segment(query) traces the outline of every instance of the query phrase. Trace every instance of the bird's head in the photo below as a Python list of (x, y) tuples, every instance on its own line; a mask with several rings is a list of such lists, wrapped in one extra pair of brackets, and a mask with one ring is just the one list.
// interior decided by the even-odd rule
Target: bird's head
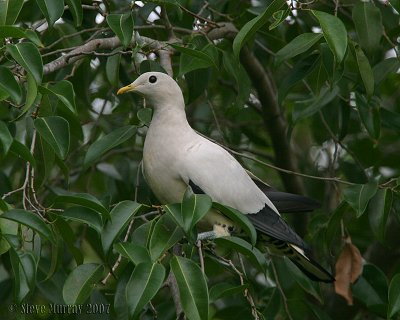
[(141, 75), (132, 83), (126, 86), (119, 89), (117, 94), (122, 94), (128, 92), (134, 92), (143, 95), (148, 103), (152, 107), (156, 107), (162, 105), (176, 104), (176, 101), (183, 101), (182, 91), (178, 85), (173, 78), (168, 75), (164, 73), (158, 72), (148, 72)]

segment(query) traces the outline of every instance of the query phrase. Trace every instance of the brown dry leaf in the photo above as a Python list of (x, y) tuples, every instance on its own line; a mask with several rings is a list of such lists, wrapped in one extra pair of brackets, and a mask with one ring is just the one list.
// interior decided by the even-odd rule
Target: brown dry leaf
[(335, 280), (335, 292), (345, 298), (349, 306), (353, 304), (353, 298), (350, 286), (350, 284), (354, 283), (362, 273), (362, 257), (358, 248), (353, 245), (349, 236), (345, 240), (345, 244), (335, 266), (336, 271)]

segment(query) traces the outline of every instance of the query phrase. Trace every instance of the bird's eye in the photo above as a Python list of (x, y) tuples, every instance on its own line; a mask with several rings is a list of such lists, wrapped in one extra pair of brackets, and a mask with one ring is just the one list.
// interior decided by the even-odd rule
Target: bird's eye
[(157, 81), (157, 77), (153, 75), (149, 77), (149, 82), (151, 83), (155, 83)]

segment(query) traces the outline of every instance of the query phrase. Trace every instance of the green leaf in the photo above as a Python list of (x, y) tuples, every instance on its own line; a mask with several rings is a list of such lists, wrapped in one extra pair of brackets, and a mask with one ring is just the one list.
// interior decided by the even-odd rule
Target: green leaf
[(368, 54), (372, 54), (379, 49), (379, 45), (383, 32), (382, 16), (379, 8), (374, 5), (373, 2), (366, 2), (360, 1), (355, 4), (352, 11), (352, 16), (353, 20), (357, 33), (360, 45)]
[[(6, 234), (17, 236), (19, 224), (16, 222), (11, 220), (5, 219), (0, 219), (0, 233), (1, 235)], [(10, 247), (9, 243), (5, 237), (1, 236), (0, 239), (0, 256), (9, 251)], [(0, 211), (0, 216), (2, 213), (0, 209)]]
[(176, 44), (171, 44), (172, 47), (177, 51), (181, 53), (180, 62), (180, 66), (179, 75), (183, 75), (191, 71), (204, 68), (213, 67), (218, 68), (218, 55), (217, 50), (213, 44), (209, 44), (201, 48), (197, 48), (193, 49), (188, 47), (184, 47)]
[(374, 234), (379, 241), (384, 242), (387, 220), (391, 211), (393, 203), (393, 194), (392, 190), (388, 189), (378, 189), (375, 195), (371, 199), (368, 205), (368, 215), (371, 228)]
[(400, 114), (395, 112), (390, 111), (384, 108), (381, 108), (380, 110), (380, 114), (383, 124), (385, 127), (390, 129), (395, 130), (398, 132), (400, 132)]
[[(3, 39), (11, 37), (12, 38), (25, 38), (26, 36), (24, 29), (14, 26), (4, 26), (0, 25), (0, 39)], [(1, 3), (0, 6), (1, 8)], [(0, 14), (1, 16), (1, 12)]]
[(14, 139), (11, 145), (10, 150), (13, 153), (20, 157), (24, 160), (28, 162), (30, 162), (33, 167), (36, 167), (36, 161), (35, 159), (28, 148), (25, 145)]
[(369, 311), (376, 313), (382, 317), (386, 317), (387, 313), (388, 286), (387, 281), (386, 275), (379, 268), (374, 265), (370, 264), (363, 265), (363, 271), (362, 275), (352, 287), (353, 296), (366, 305)]
[(27, 29), (26, 31), (25, 29), (26, 38), (28, 39), (37, 46), (40, 47), (44, 48), (44, 46), (39, 37), (37, 32), (33, 30)]
[(121, 144), (131, 138), (136, 132), (136, 126), (124, 126), (126, 127), (119, 128), (108, 134), (102, 137), (91, 145), (88, 150), (85, 156), (84, 162), (84, 166), (87, 167), (97, 160), (105, 153), (111, 149)]
[(15, 61), (23, 67), (26, 71), (32, 75), (38, 85), (41, 83), (43, 74), (43, 64), (41, 56), (36, 46), (29, 42), (24, 42), (13, 45), (9, 43), (6, 47), (8, 53), (12, 56)]
[(58, 217), (53, 222), (56, 228), (56, 230), (62, 238), (68, 249), (70, 251), (74, 258), (77, 265), (81, 265), (83, 262), (83, 255), (80, 248), (76, 247), (75, 245), (79, 242), (73, 231), (71, 227), (67, 222), (62, 219)]
[(12, 209), (0, 215), (0, 219), (6, 219), (14, 221), (22, 224), (34, 230), (40, 234), (44, 238), (51, 242), (55, 242), (55, 240), (51, 230), (48, 226), (39, 216), (32, 212), (20, 209)]
[(284, 10), (280, 10), (273, 13), (272, 17), (275, 21), (269, 26), (269, 30), (273, 30), (283, 22), (284, 22), (289, 15), (291, 11), (289, 7), (288, 7)]
[(286, 264), (287, 268), (291, 274), (293, 279), (308, 293), (312, 296), (318, 301), (322, 304), (323, 304), (323, 302), (319, 288), (319, 286), (314, 282), (304, 275), (304, 273), (299, 270), (299, 268), (294, 265), (289, 259), (284, 259), (284, 260)]
[(104, 266), (92, 263), (88, 264), (83, 264), (76, 267), (68, 276), (64, 284), (63, 289), (63, 298), (66, 304), (72, 305), (81, 304), (85, 302), (90, 295), (95, 286), (101, 279), (103, 275), (104, 271)]
[(6, 124), (2, 121), (0, 121), (0, 142), (2, 146), (2, 154), (5, 155), (8, 153), (13, 142), (13, 137), (12, 137)]
[(209, 301), (207, 285), (204, 275), (199, 266), (189, 259), (178, 256), (174, 256), (170, 262), (171, 269), (176, 279), (178, 285), (181, 303), (184, 311), (188, 319), (195, 320), (208, 319), (208, 313)]
[(62, 0), (36, 0), (37, 3), (40, 9), (44, 15), (50, 27), (52, 27), (57, 20), (63, 15), (64, 9), (64, 1)]
[(128, 282), (126, 289), (126, 297), (128, 302), (129, 313), (131, 318), (137, 318), (145, 305), (153, 298), (162, 286), (165, 276), (165, 270), (164, 266), (158, 263), (145, 262), (137, 265), (134, 270)]
[(233, 51), (235, 56), (237, 60), (239, 60), (239, 56), (241, 49), (248, 40), (264, 25), (273, 14), (286, 4), (286, 0), (274, 0), (265, 10), (264, 12), (259, 15), (255, 18), (246, 23), (241, 29), (236, 36), (233, 43)]
[(370, 200), (375, 194), (377, 190), (377, 183), (374, 179), (368, 183), (363, 185), (357, 185), (349, 186), (343, 190), (343, 194), (344, 198), (349, 205), (356, 211), (357, 218), (361, 217), (361, 216), (365, 211)]
[(151, 263), (150, 255), (148, 251), (145, 247), (129, 242), (119, 242), (121, 243), (114, 244), (114, 249), (120, 254), (131, 261), (136, 265), (146, 262)]
[(400, 0), (389, 0), (390, 5), (399, 13), (400, 13)]
[(4, 0), (0, 1), (0, 25), (13, 25), (15, 22), (21, 10), (24, 3), (24, 0)]
[(221, 237), (214, 240), (216, 244), (224, 247), (232, 249), (241, 253), (247, 258), (251, 261), (251, 263), (264, 273), (266, 272), (267, 266), (267, 262), (265, 257), (259, 250), (243, 239), (232, 236), (228, 237)]
[(307, 51), (319, 41), (323, 36), (322, 34), (318, 33), (303, 33), (292, 40), (275, 54), (276, 62), (279, 65), (282, 61), (287, 60)]
[[(106, 67), (106, 73), (107, 79), (110, 83), (114, 87), (118, 86), (119, 82), (119, 73), (121, 57), (121, 53), (117, 53), (117, 54), (112, 55), (107, 58)], [(121, 48), (117, 48), (112, 52), (116, 52), (121, 51)]]
[(111, 218), (107, 223), (104, 228), (101, 239), (104, 253), (107, 256), (111, 248), (113, 243), (117, 238), (124, 230), (126, 228), (133, 217), (140, 212), (143, 207), (142, 205), (135, 202), (126, 200), (119, 203), (114, 207), (110, 214)]
[(194, 194), (189, 197), (183, 200), (181, 204), (177, 204), (165, 205), (163, 207), (167, 213), (171, 215), (171, 216), (176, 222), (184, 231), (188, 235), (197, 222), (201, 220), (207, 213), (210, 209), (212, 204), (211, 198), (209, 196), (201, 194), (202, 195)]
[(321, 64), (321, 59), (319, 54), (311, 54), (305, 58), (298, 61), (285, 77), (284, 77), (279, 85), (278, 92), (278, 103), (281, 104), (284, 99), (289, 91), (289, 89), (312, 72), (318, 64)]
[(33, 76), (29, 73), (27, 73), (27, 85), (26, 83), (27, 88), (27, 92), (25, 104), (21, 111), (20, 115), (14, 121), (18, 120), (24, 116), (31, 108), (35, 102), (41, 99), (40, 93), (39, 95), (38, 93), (38, 89), (37, 84)]
[(65, 159), (68, 153), (70, 142), (70, 137), (69, 124), (64, 118), (57, 116), (46, 117), (38, 118), (34, 120), (34, 124), (36, 129), (41, 136), (51, 147), (60, 159)]
[(67, 4), (72, 15), (75, 23), (75, 26), (78, 27), (82, 24), (83, 14), (81, 0), (65, 0), (66, 5)]
[[(318, 96), (310, 100), (298, 102), (293, 111), (293, 121), (296, 122), (303, 119), (311, 116), (320, 110), (329, 103), (336, 98), (339, 92), (339, 87), (335, 86), (332, 89), (326, 86), (321, 89), (321, 91)], [(305, 104), (309, 105), (305, 108), (300, 108), (299, 105), (301, 104)]]
[(381, 123), (380, 118), (380, 110), (379, 101), (373, 97), (372, 99), (368, 100), (362, 95), (356, 92), (356, 105), (362, 122), (367, 131), (371, 138), (375, 140), (379, 139), (380, 133), (380, 127)]
[(54, 85), (47, 87), (42, 87), (44, 86), (39, 87), (39, 89), (42, 94), (51, 94), (58, 98), (61, 103), (69, 110), (74, 114), (76, 114), (75, 94), (74, 89), (72, 83), (66, 80), (63, 80), (58, 82)]
[(251, 92), (251, 82), (247, 74), (242, 65), (238, 64), (236, 60), (231, 52), (223, 51), (223, 65), (226, 70), (229, 74), (235, 78), (238, 94), (235, 103), (237, 107), (242, 108), (245, 103), (247, 103)]
[(398, 272), (392, 279), (389, 286), (389, 290), (388, 295), (389, 299), (389, 304), (387, 317), (388, 319), (393, 317), (394, 316), (399, 313), (400, 309), (400, 275)]
[(87, 207), (82, 207), (76, 206), (65, 209), (63, 213), (58, 215), (60, 217), (64, 219), (78, 221), (76, 222), (84, 223), (95, 230), (100, 234), (102, 230), (102, 219), (100, 214), (96, 211)]
[(318, 20), (323, 32), (324, 37), (335, 57), (336, 63), (340, 64), (344, 58), (346, 52), (347, 46), (347, 32), (345, 27), (342, 21), (337, 17), (328, 13), (320, 11), (312, 10), (312, 12)]
[(233, 208), (214, 202), (213, 204), (213, 208), (215, 208), (221, 212), (222, 214), (226, 216), (237, 224), (239, 225), (240, 229), (244, 231), (250, 238), (251, 243), (255, 246), (257, 239), (257, 234), (255, 229), (253, 225), (249, 220), (246, 215)]
[(138, 118), (143, 124), (148, 125), (150, 124), (152, 118), (153, 112), (154, 111), (150, 108), (142, 108), (137, 111), (137, 116)]
[(0, 66), (0, 88), (7, 92), (10, 96), (17, 104), (21, 103), (22, 97), (22, 92), (20, 87), (18, 83), (15, 79), (14, 76), (11, 71), (7, 68), (3, 66)]
[(110, 218), (110, 213), (97, 198), (89, 194), (81, 193), (65, 193), (67, 194), (63, 194), (56, 197), (55, 202), (58, 202), (74, 204), (82, 206), (93, 210), (99, 213), (101, 213), (102, 216), (104, 221)]
[(211, 287), (209, 291), (210, 301), (210, 302), (214, 302), (219, 299), (222, 298), (230, 296), (237, 296), (237, 294), (242, 293), (243, 293), (245, 289), (249, 286), (248, 284), (240, 285), (239, 286), (231, 284), (224, 282), (220, 282)]
[(127, 47), (130, 43), (132, 38), (133, 32), (133, 19), (130, 13), (125, 13), (127, 14), (111, 14), (107, 15), (107, 22), (109, 26), (112, 30), (117, 36), (120, 40), (124, 47)]
[(368, 97), (372, 96), (374, 92), (374, 77), (373, 72), (367, 57), (365, 55), (361, 48), (356, 44), (352, 43), (354, 47), (357, 63), (360, 74)]
[(391, 73), (396, 73), (397, 71), (400, 67), (400, 63), (399, 59), (395, 57), (390, 57), (392, 58), (385, 59), (376, 64), (373, 68), (373, 73), (376, 86), (377, 85), (379, 85), (382, 81), (386, 80), (387, 76)]
[(162, 215), (155, 225), (150, 239), (149, 247), (151, 259), (153, 261), (155, 261), (161, 257), (164, 253), (164, 252), (170, 248), (176, 243), (183, 238), (184, 235), (181, 228), (167, 215)]

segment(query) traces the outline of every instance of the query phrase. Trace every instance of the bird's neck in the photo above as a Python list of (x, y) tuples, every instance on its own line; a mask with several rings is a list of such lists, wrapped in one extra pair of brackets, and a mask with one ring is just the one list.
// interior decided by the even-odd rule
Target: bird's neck
[(175, 130), (177, 131), (188, 130), (192, 130), (187, 120), (183, 102), (182, 105), (176, 106), (178, 105), (169, 105), (167, 104), (160, 106), (154, 108), (153, 116), (151, 122), (150, 127), (158, 127), (158, 130), (162, 128)]

